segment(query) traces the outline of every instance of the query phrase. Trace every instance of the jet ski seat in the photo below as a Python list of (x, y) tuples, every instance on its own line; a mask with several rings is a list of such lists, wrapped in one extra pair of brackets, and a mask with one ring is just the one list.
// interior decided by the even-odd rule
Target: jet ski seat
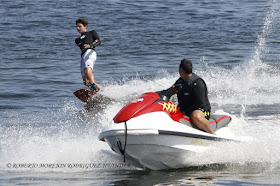
[[(221, 128), (226, 126), (230, 123), (231, 119), (231, 117), (227, 115), (225, 115), (211, 114), (209, 121), (209, 125), (210, 125), (213, 131), (216, 131)], [(188, 116), (184, 115), (183, 117), (179, 119), (179, 122), (193, 128), (201, 130), (194, 124), (193, 124)]]

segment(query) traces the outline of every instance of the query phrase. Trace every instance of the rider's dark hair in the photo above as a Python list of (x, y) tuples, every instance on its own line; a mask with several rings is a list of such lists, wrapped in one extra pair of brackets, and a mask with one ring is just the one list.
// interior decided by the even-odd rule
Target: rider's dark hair
[(183, 59), (182, 61), (181, 59), (180, 68), (182, 68), (183, 69), (185, 73), (190, 74), (192, 73), (192, 62), (191, 61), (187, 59)]

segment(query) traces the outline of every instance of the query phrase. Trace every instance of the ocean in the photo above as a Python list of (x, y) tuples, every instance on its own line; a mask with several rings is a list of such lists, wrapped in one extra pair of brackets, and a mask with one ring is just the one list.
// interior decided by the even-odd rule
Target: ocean
[[(137, 1), (127, 0), (104, 0), (100, 1), (78, 0), (40, 0), (36, 1), (24, 0), (1, 0), (0, 49), (0, 185), (279, 185), (280, 161), (280, 108), (279, 94), (280, 90), (280, 54), (280, 2), (276, 0), (237, 0), (233, 1), (215, 0), (172, 0), (161, 1), (141, 0)], [(213, 112), (226, 112), (234, 119), (229, 127), (236, 137), (247, 140), (243, 143), (213, 149), (208, 152), (195, 156), (191, 165), (181, 169), (154, 171), (137, 166), (131, 162), (123, 163), (123, 158), (112, 152), (107, 144), (98, 140), (98, 135), (124, 105), (136, 97), (146, 92), (163, 90), (170, 87), (179, 76), (178, 65), (183, 58), (190, 59), (193, 63), (195, 73), (202, 77), (207, 84)], [(75, 21), (79, 16), (89, 19), (89, 30), (96, 30), (103, 43), (96, 48), (97, 58), (93, 71), (96, 81), (103, 87), (102, 94), (111, 99), (102, 100), (95, 106), (84, 104), (73, 95), (74, 91), (84, 88), (80, 73), (80, 51), (74, 41), (79, 35), (76, 29)]]

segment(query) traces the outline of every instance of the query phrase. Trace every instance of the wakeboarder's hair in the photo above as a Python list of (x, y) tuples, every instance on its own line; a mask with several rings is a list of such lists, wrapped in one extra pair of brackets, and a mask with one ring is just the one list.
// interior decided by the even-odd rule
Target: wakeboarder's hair
[(76, 25), (79, 23), (83, 24), (85, 26), (89, 25), (88, 24), (88, 20), (84, 18), (78, 18), (76, 21)]

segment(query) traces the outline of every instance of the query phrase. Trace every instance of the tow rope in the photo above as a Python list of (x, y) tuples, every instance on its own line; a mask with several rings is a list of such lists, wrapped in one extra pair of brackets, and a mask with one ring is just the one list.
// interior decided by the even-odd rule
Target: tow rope
[(123, 148), (122, 149), (122, 144), (120, 140), (118, 139), (117, 143), (119, 150), (123, 156), (124, 158), (124, 162), (126, 162), (125, 156), (125, 152), (127, 140), (127, 126), (126, 121), (124, 122), (125, 128), (125, 143)]

